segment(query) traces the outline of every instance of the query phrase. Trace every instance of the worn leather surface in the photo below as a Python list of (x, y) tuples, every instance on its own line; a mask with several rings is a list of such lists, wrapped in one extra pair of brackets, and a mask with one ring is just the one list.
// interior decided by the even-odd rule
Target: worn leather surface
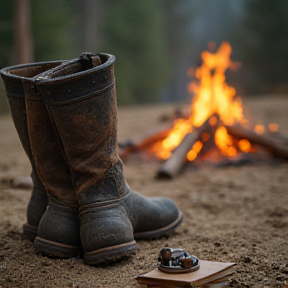
[[(46, 211), (41, 219), (38, 230), (38, 234), (41, 239), (52, 241), (56, 244), (58, 243), (62, 244), (69, 245), (80, 248), (81, 244), (80, 235), (80, 225), (77, 208), (60, 205), (58, 205), (52, 202), (47, 207)], [(38, 251), (41, 252), (45, 254), (45, 251)]]
[[(34, 79), (27, 78), (22, 80), (23, 82), (28, 123), (28, 128), (32, 152), (40, 178), (44, 184), (49, 200), (47, 208), (41, 219), (38, 229), (38, 235), (42, 241), (48, 240), (54, 242), (53, 246), (62, 244), (81, 247), (80, 234), (80, 225), (78, 215), (78, 209), (79, 205), (71, 178), (70, 170), (66, 162), (62, 153), (61, 144), (50, 120), (50, 116), (44, 102), (41, 94), (38, 90), (34, 83)], [(38, 245), (37, 249), (44, 254), (51, 253), (46, 251)], [(61, 249), (57, 248), (60, 252), (59, 257), (61, 256)], [(58, 255), (54, 251), (52, 255)]]
[[(34, 83), (35, 76), (52, 69), (63, 63), (63, 61), (38, 63), (7, 68), (2, 75), (7, 88), (7, 95), (10, 101), (11, 110), (18, 133), (33, 168), (32, 177), (34, 184), (33, 192), (28, 207), (27, 212), (28, 224), (38, 227), (38, 236), (44, 239), (58, 243), (69, 244), (76, 246), (80, 246), (80, 226), (78, 218), (78, 203), (71, 178), (69, 168), (61, 152), (58, 139), (51, 122), (49, 115), (42, 97)], [(46, 192), (49, 198), (49, 202), (47, 210), (46, 209), (48, 200), (46, 194)], [(42, 199), (39, 195), (43, 195)]]
[(79, 207), (71, 178), (69, 168), (62, 154), (57, 136), (52, 125), (48, 112), (42, 98), (41, 94), (37, 89), (32, 80), (28, 79), (23, 79), (23, 86), (25, 93), (25, 97), (30, 143), (33, 155), (39, 175), (46, 189), (46, 191), (50, 201), (63, 206), (74, 207)]
[(52, 62), (34, 63), (26, 65), (20, 65), (9, 67), (2, 69), (0, 73), (5, 85), (7, 97), (8, 97), (9, 101), (12, 118), (23, 148), (28, 157), (32, 167), (32, 171), (31, 175), (33, 182), (33, 188), (27, 210), (27, 223), (34, 227), (38, 227), (39, 222), (44, 212), (45, 212), (48, 200), (44, 186), (39, 177), (34, 159), (32, 153), (28, 132), (28, 128), (25, 101), (22, 80), (28, 77), (33, 77), (36, 75), (54, 67), (58, 66), (61, 62), (58, 61)]
[[(179, 218), (180, 212), (173, 201), (166, 198), (146, 198), (134, 192), (127, 186), (123, 176), (123, 164), (117, 153), (117, 110), (114, 75), (114, 67), (115, 57), (108, 54), (100, 54), (102, 64), (84, 71), (81, 59), (73, 61), (65, 67), (60, 67), (45, 77), (39, 77), (36, 81), (36, 85), (45, 98), (46, 102), (63, 147), (66, 159), (71, 171), (73, 181), (80, 205), (81, 239), (84, 251), (88, 252), (106, 247), (122, 244), (133, 240), (133, 231), (143, 232), (163, 228)], [(70, 76), (67, 71), (73, 72)]]
[(177, 207), (174, 201), (165, 197), (145, 197), (137, 192), (133, 191), (128, 187), (130, 191), (129, 196), (124, 199), (123, 204), (126, 210), (133, 227), (134, 233), (157, 230), (167, 226), (177, 219), (180, 215), (180, 212)]
[(125, 188), (122, 172), (122, 164), (118, 156), (116, 148), (117, 135), (116, 134), (116, 112), (114, 102), (114, 86), (111, 86), (109, 90), (103, 92), (97, 97), (95, 93), (83, 101), (69, 103), (68, 105), (56, 105), (50, 108), (52, 117), (56, 124), (57, 130), (60, 136), (68, 163), (70, 167), (73, 180), (81, 207), (93, 203), (116, 199), (124, 196), (127, 192)]

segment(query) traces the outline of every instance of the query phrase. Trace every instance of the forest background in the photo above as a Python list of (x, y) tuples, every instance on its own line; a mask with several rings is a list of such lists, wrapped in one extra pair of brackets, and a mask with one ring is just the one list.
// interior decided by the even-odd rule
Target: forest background
[[(186, 71), (191, 67), (198, 67), (201, 63), (201, 52), (207, 50), (208, 42), (213, 41), (218, 46), (224, 41), (228, 41), (233, 48), (232, 60), (242, 62), (241, 68), (236, 71), (226, 73), (228, 84), (235, 87), (240, 96), (252, 96), (273, 93), (288, 93), (288, 0), (176, 0), (40, 0), (0, 0), (0, 68), (27, 62), (77, 58), (83, 51), (104, 52), (116, 55), (117, 60), (115, 68), (118, 105), (131, 105), (160, 102), (171, 102), (190, 101), (191, 96), (187, 91), (187, 85), (191, 78)], [(0, 85), (0, 113), (6, 113), (8, 108), (3, 81)], [(19, 34), (21, 27), (20, 18), (27, 15), (30, 29), (28, 35)], [(30, 42), (28, 60), (23, 58), (23, 39)], [(23, 9), (22, 3), (26, 4), (28, 15)]]

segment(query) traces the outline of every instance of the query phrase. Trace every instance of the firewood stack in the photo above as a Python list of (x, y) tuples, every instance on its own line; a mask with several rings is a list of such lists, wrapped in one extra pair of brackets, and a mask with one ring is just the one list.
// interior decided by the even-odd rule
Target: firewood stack
[[(231, 125), (224, 125), (217, 114), (214, 114), (207, 119), (200, 127), (195, 128), (183, 138), (181, 142), (172, 152), (171, 156), (162, 163), (156, 174), (157, 178), (173, 179), (181, 171), (184, 165), (188, 162), (187, 155), (195, 143), (200, 140), (204, 144), (199, 148), (198, 155), (202, 155), (211, 149), (215, 148), (214, 135), (217, 128), (221, 125), (226, 128), (229, 135), (231, 135), (236, 142), (242, 139), (246, 139), (253, 145), (259, 146), (268, 151), (272, 156), (282, 158), (288, 160), (288, 138), (283, 135), (270, 132), (265, 134), (259, 134), (250, 128), (247, 128), (238, 123)], [(165, 139), (169, 134), (174, 124), (170, 120), (171, 118), (167, 117), (166, 122), (154, 128), (148, 133), (137, 135), (119, 143), (119, 156), (125, 160), (131, 153), (144, 152), (149, 153), (150, 149), (149, 148), (157, 142)], [(209, 136), (209, 141), (203, 138), (204, 134)]]

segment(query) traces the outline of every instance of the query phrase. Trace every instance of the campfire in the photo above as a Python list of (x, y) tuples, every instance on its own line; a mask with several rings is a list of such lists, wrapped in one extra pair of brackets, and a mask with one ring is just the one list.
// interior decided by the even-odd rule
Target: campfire
[(137, 136), (119, 143), (119, 154), (123, 158), (135, 151), (143, 151), (164, 162), (156, 174), (158, 178), (172, 178), (179, 173), (183, 165), (188, 162), (194, 162), (199, 159), (220, 162), (224, 160), (233, 163), (247, 159), (252, 155), (262, 155), (264, 151), (268, 151), (274, 155), (288, 159), (288, 143), (287, 138), (278, 136), (278, 125), (274, 123), (269, 124), (267, 128), (262, 125), (253, 125), (245, 113), (242, 103), (241, 98), (236, 96), (236, 90), (226, 83), (225, 73), (226, 69), (237, 69), (240, 63), (231, 61), (231, 45), (225, 41), (216, 52), (205, 51), (201, 54), (203, 63), (198, 69), (189, 69), (187, 73), (197, 79), (188, 84), (188, 91), (193, 95), (189, 113), (178, 110), (171, 117), (174, 121), (168, 121), (149, 133)]

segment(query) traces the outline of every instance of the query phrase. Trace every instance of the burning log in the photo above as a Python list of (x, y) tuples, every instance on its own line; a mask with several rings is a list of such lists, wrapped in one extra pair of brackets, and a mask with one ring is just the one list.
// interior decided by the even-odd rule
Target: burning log
[(267, 136), (270, 138), (272, 138), (276, 140), (278, 142), (283, 144), (281, 145), (285, 145), (288, 146), (288, 137), (285, 135), (280, 134), (277, 132), (278, 133), (273, 132), (269, 132)]
[(120, 141), (119, 144), (119, 150), (118, 152), (120, 157), (122, 158), (126, 157), (129, 153), (141, 150), (145, 150), (148, 146), (158, 141), (165, 139), (169, 133), (171, 128), (172, 128), (173, 124), (172, 122), (168, 122), (170, 123), (165, 123), (145, 133), (137, 135), (125, 141)]
[(284, 142), (275, 139), (270, 136), (258, 134), (252, 130), (250, 130), (238, 124), (230, 126), (226, 125), (225, 128), (226, 128), (228, 133), (232, 136), (239, 139), (246, 139), (252, 143), (265, 147), (274, 155), (278, 157), (280, 157), (288, 159), (288, 146), (284, 144)]
[[(175, 149), (169, 159), (165, 161), (163, 165), (159, 169), (156, 176), (158, 178), (165, 178), (172, 179), (178, 174), (186, 160), (187, 153), (191, 150), (191, 148), (197, 141), (201, 139), (202, 134), (214, 128), (217, 124), (219, 120), (218, 116), (214, 115), (209, 118), (209, 119), (205, 121), (203, 125), (198, 128), (196, 128), (190, 133), (186, 134), (179, 146)], [(216, 121), (211, 121), (212, 119), (216, 119)], [(215, 122), (211, 125), (211, 124), (212, 122)]]

